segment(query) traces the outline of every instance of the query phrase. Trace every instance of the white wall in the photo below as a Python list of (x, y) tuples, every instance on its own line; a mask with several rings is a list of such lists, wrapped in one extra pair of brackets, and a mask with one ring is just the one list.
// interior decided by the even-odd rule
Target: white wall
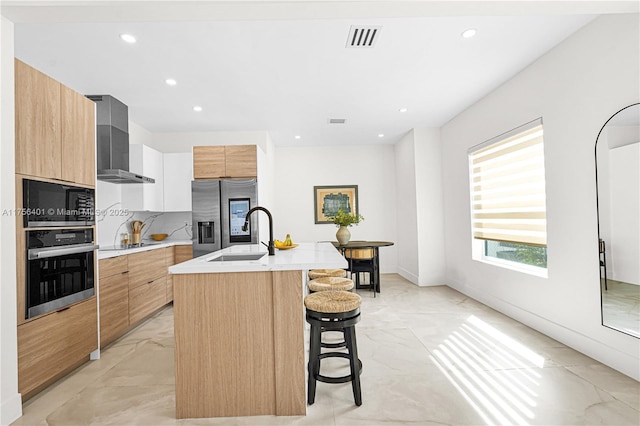
[[(639, 101), (640, 52), (639, 15), (610, 15), (597, 18), (486, 97), (453, 119), (442, 128), (445, 223), (446, 274), (451, 286), (586, 354), (640, 380), (640, 345), (637, 339), (601, 325), (594, 157), (594, 146), (597, 134), (606, 120), (622, 107)], [(468, 148), (538, 117), (543, 117), (544, 127), (548, 233), (548, 279), (499, 268), (472, 260), (467, 152)]]
[[(352, 240), (383, 240), (396, 242), (398, 234), (396, 196), (394, 147), (390, 145), (371, 145), (367, 146), (301, 147), (275, 147), (275, 177), (274, 184), (276, 189), (274, 204), (266, 207), (270, 208), (274, 217), (274, 231), (276, 238), (283, 239), (286, 233), (290, 233), (294, 242), (335, 241), (336, 226), (332, 224), (314, 224), (314, 186), (341, 185), (358, 185), (359, 212), (365, 217), (364, 221), (350, 228)], [(386, 273), (396, 272), (397, 256), (397, 246), (380, 248), (381, 272)]]
[(419, 285), (441, 285), (446, 284), (445, 274), (444, 231), (444, 215), (442, 177), (442, 149), (440, 133), (440, 129), (414, 129), (415, 143), (416, 204), (418, 221), (416, 225), (419, 251)]
[(0, 16), (0, 93), (2, 93), (0, 107), (0, 120), (2, 124), (0, 131), (0, 210), (8, 209), (8, 213), (0, 215), (0, 407), (0, 425), (8, 424), (22, 415), (21, 397), (18, 392), (17, 369), (17, 343), (16, 278), (15, 216), (9, 212), (15, 207), (15, 198), (14, 105), (14, 48), (13, 23)]

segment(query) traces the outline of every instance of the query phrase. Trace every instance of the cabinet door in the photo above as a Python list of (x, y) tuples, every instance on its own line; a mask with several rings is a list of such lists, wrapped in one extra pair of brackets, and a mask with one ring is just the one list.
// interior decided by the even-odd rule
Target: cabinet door
[(189, 260), (193, 258), (193, 249), (192, 245), (179, 245), (175, 247), (175, 263), (177, 264)]
[(94, 297), (61, 311), (46, 315), (40, 318), (21, 325), (17, 327), (18, 343), (18, 389), (23, 395), (28, 394), (80, 362), (98, 347), (97, 326), (97, 311), (96, 298)]
[(127, 270), (119, 274), (104, 278), (100, 278), (99, 286), (100, 304), (100, 345), (102, 348), (125, 333), (129, 326), (129, 283)]
[(129, 282), (130, 290), (134, 288), (148, 283), (159, 277), (166, 277), (167, 273), (167, 268), (165, 254), (162, 249), (154, 249), (128, 255)]
[(236, 178), (253, 178), (257, 177), (257, 168), (256, 145), (238, 145), (236, 146), (225, 146), (226, 172), (226, 176)]
[(191, 201), (191, 182), (193, 178), (193, 158), (191, 153), (168, 153), (163, 155), (164, 171), (164, 212), (190, 212), (192, 208)]
[(193, 146), (193, 171), (194, 179), (215, 179), (225, 177), (227, 176), (225, 162), (225, 146)]
[(163, 276), (153, 281), (129, 290), (129, 321), (131, 325), (134, 325), (164, 305), (166, 300), (166, 276)]
[(155, 179), (155, 183), (151, 184), (150, 183), (137, 185), (124, 185), (122, 189), (122, 206), (130, 210), (137, 211), (147, 211), (162, 212), (164, 207), (163, 202), (163, 154), (160, 152), (145, 145), (139, 144), (130, 144), (129, 150), (130, 171), (148, 177)]
[[(166, 303), (170, 303), (173, 299), (173, 278), (171, 274), (167, 274), (166, 285)], [(174, 246), (163, 249), (165, 252), (165, 257), (167, 266), (171, 266), (175, 264), (175, 247)]]
[(95, 155), (96, 143), (95, 134), (96, 130), (95, 117), (95, 103), (84, 96), (64, 86), (61, 86), (61, 116), (62, 170), (62, 179), (95, 187), (96, 172), (95, 167)]
[(62, 153), (61, 144), (60, 111), (61, 84), (40, 72), (20, 61), (15, 59), (15, 147), (16, 173), (33, 176), (56, 179), (62, 179), (61, 164), (61, 157)]

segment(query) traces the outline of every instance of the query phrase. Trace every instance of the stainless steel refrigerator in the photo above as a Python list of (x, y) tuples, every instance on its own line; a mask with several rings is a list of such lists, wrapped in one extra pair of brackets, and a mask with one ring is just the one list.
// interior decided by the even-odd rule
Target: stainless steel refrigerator
[(194, 258), (235, 244), (254, 244), (259, 241), (257, 215), (252, 215), (248, 231), (241, 231), (247, 211), (257, 205), (257, 183), (255, 179), (234, 179), (232, 180), (202, 180), (192, 181), (192, 212), (193, 248)]

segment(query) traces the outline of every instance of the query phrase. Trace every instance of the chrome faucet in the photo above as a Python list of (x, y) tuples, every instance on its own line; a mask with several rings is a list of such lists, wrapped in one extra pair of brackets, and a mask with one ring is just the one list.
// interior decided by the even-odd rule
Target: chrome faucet
[(268, 253), (270, 256), (275, 255), (274, 241), (273, 234), (273, 222), (271, 213), (265, 208), (260, 206), (257, 206), (252, 208), (248, 211), (246, 215), (244, 224), (242, 228), (243, 231), (247, 231), (249, 224), (249, 220), (250, 216), (254, 211), (259, 210), (263, 211), (267, 214), (269, 221), (269, 241), (268, 245), (263, 242), (262, 244), (266, 245), (268, 249)]

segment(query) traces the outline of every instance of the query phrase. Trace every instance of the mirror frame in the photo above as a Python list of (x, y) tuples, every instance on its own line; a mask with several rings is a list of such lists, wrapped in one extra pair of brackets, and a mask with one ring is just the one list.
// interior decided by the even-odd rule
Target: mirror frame
[[(634, 107), (640, 107), (640, 102), (636, 102), (620, 109), (610, 116), (605, 122), (598, 133), (594, 147), (595, 167), (596, 197), (597, 226), (598, 238), (598, 260), (600, 263), (600, 247), (599, 247), (601, 239), (600, 220), (600, 205), (598, 179), (598, 158), (597, 154), (598, 146), (598, 142), (602, 133), (613, 118), (626, 109)], [(601, 274), (600, 270), (601, 266), (599, 265), (598, 283), (600, 291), (600, 301), (601, 321), (601, 325), (608, 328), (627, 335), (640, 339), (640, 335), (635, 335), (610, 325), (605, 324), (604, 317), (604, 304)]]

